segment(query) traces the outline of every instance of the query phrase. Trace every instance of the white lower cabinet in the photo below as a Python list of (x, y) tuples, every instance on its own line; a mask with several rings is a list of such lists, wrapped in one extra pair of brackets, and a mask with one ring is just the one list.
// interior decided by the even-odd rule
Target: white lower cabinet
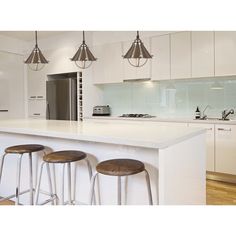
[(236, 125), (215, 125), (215, 154), (216, 166), (215, 171), (217, 172), (236, 175)]
[(42, 119), (46, 118), (46, 102), (47, 101), (43, 100), (38, 99), (40, 100), (34, 99), (36, 100), (31, 99), (33, 100), (29, 100), (28, 105), (28, 116), (31, 118), (38, 118)]
[(209, 171), (214, 171), (215, 169), (215, 157), (214, 140), (214, 124), (203, 124), (189, 123), (189, 127), (194, 127), (205, 128), (207, 130), (206, 141), (207, 145), (206, 154), (206, 170)]

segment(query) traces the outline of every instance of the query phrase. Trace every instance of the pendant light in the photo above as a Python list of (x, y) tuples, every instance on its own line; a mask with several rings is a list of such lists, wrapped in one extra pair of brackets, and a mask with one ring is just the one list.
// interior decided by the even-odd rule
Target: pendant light
[(139, 35), (139, 31), (137, 31), (137, 35), (136, 38), (132, 44), (130, 48), (127, 52), (123, 57), (123, 58), (128, 59), (128, 61), (132, 66), (137, 67), (141, 67), (145, 65), (147, 63), (148, 59), (151, 59), (152, 57), (152, 56), (148, 51), (141, 40), (140, 41)]
[(85, 42), (85, 34), (83, 30), (83, 39), (82, 43), (79, 48), (78, 50), (73, 57), (72, 59), (71, 57), (71, 61), (74, 61), (77, 66), (82, 69), (85, 69), (91, 66), (92, 62), (97, 60), (93, 55), (89, 49)]
[(42, 69), (49, 61), (44, 57), (41, 51), (38, 46), (37, 35), (37, 31), (35, 31), (35, 41), (36, 43), (34, 48), (31, 53), (27, 59), (24, 63), (28, 65), (31, 70), (38, 71)]

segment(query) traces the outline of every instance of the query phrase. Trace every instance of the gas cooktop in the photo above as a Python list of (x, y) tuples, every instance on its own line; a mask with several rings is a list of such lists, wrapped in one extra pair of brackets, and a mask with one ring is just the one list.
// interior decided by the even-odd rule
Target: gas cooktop
[(131, 118), (151, 118), (156, 117), (148, 114), (123, 114), (120, 116), (118, 117)]

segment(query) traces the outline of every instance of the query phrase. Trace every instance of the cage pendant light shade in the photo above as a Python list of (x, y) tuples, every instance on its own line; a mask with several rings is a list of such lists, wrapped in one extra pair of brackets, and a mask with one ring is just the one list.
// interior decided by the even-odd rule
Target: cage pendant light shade
[(137, 67), (141, 67), (145, 65), (147, 63), (148, 59), (151, 59), (152, 57), (152, 56), (148, 51), (141, 40), (140, 40), (139, 36), (139, 32), (137, 30), (137, 34), (136, 38), (132, 44), (130, 48), (127, 52), (123, 57), (124, 59), (128, 59), (129, 62), (132, 66)]
[(42, 69), (48, 62), (42, 53), (38, 46), (37, 37), (37, 31), (35, 31), (35, 39), (36, 43), (34, 48), (28, 58), (25, 60), (25, 64), (27, 64), (31, 70), (37, 71)]
[(75, 54), (71, 59), (71, 61), (74, 61), (77, 66), (82, 69), (85, 69), (91, 66), (92, 62), (97, 60), (93, 55), (89, 48), (86, 44), (85, 42), (85, 38), (84, 31), (83, 32), (83, 41), (79, 48)]

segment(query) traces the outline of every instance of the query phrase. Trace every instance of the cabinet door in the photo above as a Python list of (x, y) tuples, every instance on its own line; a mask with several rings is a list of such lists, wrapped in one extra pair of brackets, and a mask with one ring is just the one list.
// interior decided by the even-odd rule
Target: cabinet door
[(215, 159), (214, 142), (214, 124), (201, 124), (191, 123), (190, 122), (189, 127), (194, 127), (205, 128), (207, 131), (206, 139), (207, 147), (206, 153), (207, 151), (206, 158), (206, 170), (209, 171), (215, 171), (215, 167), (214, 169), (215, 163)]
[(92, 65), (93, 67), (93, 83), (96, 84), (114, 83), (118, 83), (123, 81), (123, 68), (122, 47), (122, 43), (112, 43), (114, 44), (98, 45), (93, 47), (94, 54), (99, 59)]
[(47, 76), (45, 71), (33, 71), (29, 69), (28, 72), (28, 98), (31, 99), (46, 99), (46, 82)]
[(236, 62), (235, 58), (236, 52), (236, 34), (235, 30), (230, 32), (215, 32), (215, 75), (218, 76), (235, 75), (236, 73)]
[(207, 77), (214, 76), (214, 32), (192, 32), (192, 77)]
[(216, 148), (215, 146), (216, 162), (216, 172), (218, 172), (236, 175), (236, 126), (234, 125), (216, 125), (215, 128), (216, 131), (215, 136), (215, 142)]
[(163, 36), (153, 37), (151, 40), (151, 50), (153, 55), (151, 68), (152, 68), (151, 72), (152, 78), (152, 80), (166, 80), (170, 79), (170, 35), (161, 35)]
[[(135, 67), (130, 64), (127, 59), (123, 59), (124, 61), (124, 80), (139, 79), (151, 78), (151, 60), (153, 59), (148, 59), (147, 63), (144, 66), (140, 67)], [(133, 42), (134, 41), (127, 41), (123, 43), (123, 54), (121, 55), (125, 55), (128, 50), (131, 46)], [(150, 40), (149, 38), (147, 39), (141, 39), (148, 51), (152, 54), (150, 51)]]
[(190, 78), (191, 76), (191, 33), (189, 32), (179, 32), (181, 33), (177, 33), (171, 34), (171, 78), (174, 79), (179, 79)]
[(46, 118), (46, 101), (44, 100), (29, 100), (28, 105), (28, 114), (30, 118)]

